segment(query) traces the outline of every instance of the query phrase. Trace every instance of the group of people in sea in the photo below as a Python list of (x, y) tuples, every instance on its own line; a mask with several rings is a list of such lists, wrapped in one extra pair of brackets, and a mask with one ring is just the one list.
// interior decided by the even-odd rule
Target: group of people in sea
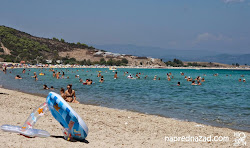
[[(65, 92), (64, 87), (60, 89), (61, 96), (66, 100), (64, 101), (75, 103), (79, 103), (76, 99), (76, 95), (74, 90), (72, 88), (72, 84), (68, 84), (67, 86), (67, 90)], [(203, 77), (199, 76), (195, 77), (194, 80), (191, 76), (187, 76), (182, 72), (181, 71), (181, 76), (183, 76), (186, 81), (191, 82), (191, 85), (202, 85), (203, 82), (205, 82), (205, 78), (206, 74), (203, 74)], [(65, 72), (70, 72), (69, 69), (62, 70), (60, 71), (52, 69), (45, 69), (45, 71), (53, 72), (52, 77), (58, 79), (69, 79), (69, 75), (65, 78)], [(132, 74), (127, 71), (125, 71), (123, 75), (129, 79), (141, 79), (141, 77), (144, 77), (144, 79), (148, 79), (148, 75), (144, 75), (143, 73), (139, 72)], [(94, 84), (94, 83), (92, 79), (88, 78), (84, 81), (83, 80), (80, 76), (76, 74), (75, 78), (80, 80), (78, 81), (84, 85), (90, 85)], [(102, 71), (96, 71), (98, 72), (97, 77), (100, 78), (99, 80), (100, 84), (104, 82), (104, 76), (102, 75)], [(174, 77), (171, 71), (166, 74), (166, 79), (170, 81), (175, 78)], [(44, 83), (43, 88), (43, 89), (48, 90), (53, 90), (55, 89), (52, 85), (50, 88), (45, 84)], [(38, 76), (36, 72), (35, 71), (31, 77), (36, 81), (38, 81)], [(114, 79), (118, 79), (118, 72), (113, 70), (114, 74)], [(19, 80), (24, 79), (19, 75), (21, 74), (17, 74), (15, 78)], [(2, 70), (6, 75), (7, 71), (7, 67), (2, 67)], [(40, 68), (39, 72), (40, 71), (39, 75), (42, 76), (46, 75)], [(162, 80), (156, 75), (154, 75), (153, 80)], [(241, 78), (237, 81), (242, 82), (246, 82), (246, 79)], [(26, 70), (25, 67), (22, 71), (22, 75), (26, 73)], [(181, 86), (181, 82), (177, 82), (177, 86)], [(216, 77), (219, 75), (219, 74), (217, 73), (212, 75)], [(75, 73), (79, 71), (77, 68), (76, 72), (72, 70), (72, 73)], [(83, 71), (84, 73), (84, 69), (80, 69)], [(242, 78), (245, 75), (241, 75)], [(27, 70), (30, 72), (30, 69)], [(11, 73), (11, 69), (10, 72), (8, 73)], [(90, 71), (85, 71), (88, 72)], [(230, 75), (225, 75), (228, 76)]]

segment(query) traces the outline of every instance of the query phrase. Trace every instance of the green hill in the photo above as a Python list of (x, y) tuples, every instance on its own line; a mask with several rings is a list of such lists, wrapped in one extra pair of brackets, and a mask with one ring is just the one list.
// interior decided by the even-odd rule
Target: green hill
[(56, 61), (59, 60), (66, 64), (70, 64), (91, 65), (95, 64), (106, 65), (115, 65), (120, 66), (120, 65), (143, 66), (165, 66), (165, 63), (160, 59), (156, 59), (144, 57), (140, 57), (129, 55), (113, 53), (102, 50), (95, 49), (95, 48), (79, 42), (77, 43), (69, 43), (62, 39), (53, 38), (51, 39), (46, 38), (36, 37), (24, 32), (22, 32), (12, 28), (4, 26), (0, 26), (0, 61), (19, 63), (20, 61), (24, 61), (31, 64), (44, 63), (42, 64), (49, 63), (56, 64)]
[(58, 53), (61, 52), (66, 51), (70, 51), (76, 48), (92, 50), (94, 49), (93, 47), (89, 47), (88, 45), (80, 43), (70, 43), (66, 42), (62, 39), (52, 38), (53, 39), (35, 37), (29, 34), (19, 31), (15, 29), (4, 26), (0, 26), (0, 41), (4, 47), (5, 47), (10, 50), (10, 54), (3, 54), (3, 49), (1, 47), (0, 49), (0, 53), (2, 52), (0, 55), (1, 58), (8, 62), (16, 62), (25, 61), (31, 63), (35, 63), (35, 62), (38, 58), (40, 62), (44, 63), (45, 59), (61, 60), (62, 58), (63, 57), (59, 57)]

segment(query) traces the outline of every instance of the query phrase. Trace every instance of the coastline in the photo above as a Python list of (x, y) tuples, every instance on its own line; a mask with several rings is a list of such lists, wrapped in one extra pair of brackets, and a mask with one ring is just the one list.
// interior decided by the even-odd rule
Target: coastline
[(250, 66), (244, 66), (242, 65), (238, 67), (210, 67), (192, 66), (181, 67), (163, 66), (114, 66), (96, 65), (92, 65), (88, 66), (84, 65), (64, 65), (60, 64), (56, 65), (46, 65), (48, 66), (42, 65), (39, 66), (35, 65), (25, 65), (17, 63), (7, 62), (0, 62), (0, 64), (11, 65), (17, 65), (15, 66), (8, 66), (7, 69), (18, 68), (109, 68), (111, 67), (123, 69), (129, 68), (130, 69), (193, 69), (198, 70), (202, 69), (215, 70), (221, 69), (222, 70), (250, 70)]
[[(58, 147), (64, 147), (68, 146), (77, 147), (83, 146), (88, 147), (165, 147), (175, 147), (179, 146), (192, 147), (226, 147), (233, 146), (234, 140), (234, 133), (236, 130), (200, 124), (193, 122), (182, 121), (153, 115), (149, 115), (136, 112), (120, 110), (91, 105), (79, 104), (70, 104), (73, 109), (79, 114), (89, 127), (89, 134), (86, 140), (90, 143), (74, 142), (69, 142), (61, 138), (50, 137), (48, 138), (26, 138), (15, 133), (8, 133), (1, 131), (1, 147), (39, 147), (43, 146)], [(21, 126), (32, 111), (39, 105), (45, 102), (45, 97), (38, 96), (8, 89), (0, 88), (0, 92), (6, 94), (0, 94), (1, 125), (6, 124)], [(230, 141), (218, 142), (171, 142), (165, 141), (165, 136), (211, 136), (228, 136)], [(58, 137), (62, 136), (61, 125), (54, 119), (50, 113), (48, 113), (36, 124), (36, 128), (46, 130), (52, 135)], [(246, 139), (247, 145), (250, 143), (250, 133), (244, 132), (247, 137)]]
[[(250, 70), (250, 68), (246, 67), (247, 68), (237, 68), (229, 67), (231, 68), (219, 67), (138, 67), (122, 66), (114, 66), (115, 68), (124, 69), (185, 69), (202, 70)], [(49, 69), (54, 68), (52, 69), (57, 68), (104, 68), (106, 69), (110, 67), (108, 66), (103, 67), (95, 66), (87, 66), (71, 67), (67, 67), (61, 66), (55, 67), (57, 66), (53, 67), (41, 67), (35, 66), (33, 67), (15, 67), (14, 69), (17, 68), (47, 68)], [(7, 69), (13, 69), (13, 68), (8, 67)]]

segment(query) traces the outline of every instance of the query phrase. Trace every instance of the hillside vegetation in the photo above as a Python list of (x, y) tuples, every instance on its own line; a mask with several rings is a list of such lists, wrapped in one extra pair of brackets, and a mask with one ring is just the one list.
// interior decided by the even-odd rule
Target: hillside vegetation
[[(47, 59), (60, 60), (63, 58), (59, 57), (58, 52), (65, 51), (69, 51), (74, 49), (75, 48), (80, 48), (84, 49), (93, 50), (94, 48), (87, 45), (79, 42), (77, 43), (67, 43), (64, 39), (60, 39), (60, 40), (56, 38), (51, 39), (35, 37), (23, 32), (19, 31), (15, 29), (3, 26), (0, 26), (0, 42), (7, 48), (11, 50), (11, 54), (9, 55), (3, 55), (5, 54), (0, 55), (5, 61), (12, 62), (20, 62), (21, 60), (33, 63), (37, 61), (39, 59), (40, 62), (44, 62)], [(3, 53), (3, 49), (1, 48), (0, 52), (2, 51)]]
[(35, 64), (42, 63), (50, 63), (54, 64), (58, 63), (69, 64), (92, 65), (96, 64), (105, 65), (114, 65), (118, 66), (122, 65), (139, 66), (165, 66), (165, 64), (161, 59), (157, 59), (144, 57), (140, 57), (129, 55), (121, 54), (117, 54), (96, 49), (93, 47), (80, 42), (74, 43), (69, 43), (62, 39), (58, 39), (54, 37), (52, 39), (36, 37), (31, 35), (24, 32), (19, 31), (15, 29), (4, 26), (0, 26), (0, 61), (13, 62), (18, 63), (21, 61), (25, 61), (25, 63)]

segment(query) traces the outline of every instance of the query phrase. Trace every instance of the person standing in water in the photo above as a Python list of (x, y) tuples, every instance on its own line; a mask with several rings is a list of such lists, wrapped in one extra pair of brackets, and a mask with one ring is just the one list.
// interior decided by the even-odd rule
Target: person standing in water
[(104, 81), (104, 79), (102, 75), (101, 78), (99, 82), (103, 83)]
[(115, 72), (114, 79), (117, 79), (118, 78), (117, 73), (118, 72)]
[(66, 99), (64, 99), (68, 102), (77, 103), (79, 103), (76, 99), (75, 91), (72, 89), (72, 84), (68, 84), (67, 86), (67, 90), (65, 91)]
[(36, 72), (34, 72), (34, 76), (31, 77), (35, 78), (35, 82), (36, 81), (38, 80)]
[(97, 76), (97, 77), (101, 77), (101, 73), (99, 72)]

